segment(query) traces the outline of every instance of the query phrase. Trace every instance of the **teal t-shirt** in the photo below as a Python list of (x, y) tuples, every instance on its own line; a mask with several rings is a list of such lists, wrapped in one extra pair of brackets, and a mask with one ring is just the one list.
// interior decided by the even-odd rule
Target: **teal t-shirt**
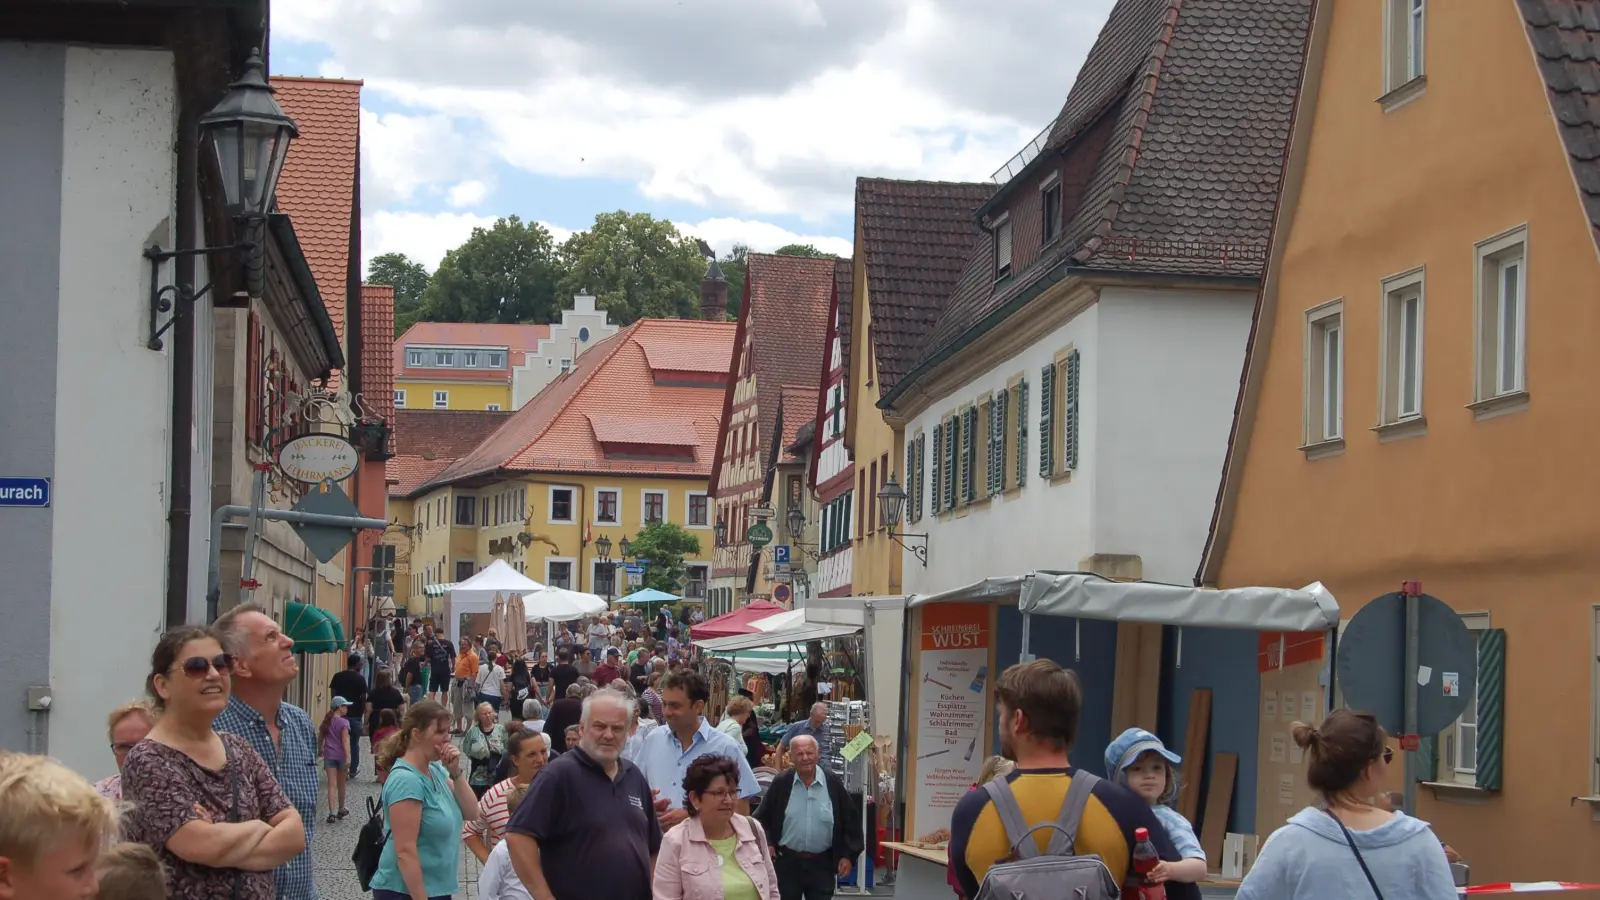
[[(398, 801), (415, 800), (423, 804), (417, 843), (419, 859), (428, 897), (449, 896), (459, 887), (460, 834), (463, 826), (463, 817), (452, 793), (448, 771), (439, 762), (432, 763), (427, 773), (420, 772), (403, 760), (396, 762), (387, 778), (382, 794), (386, 823), (390, 806)], [(397, 864), (395, 846), (392, 839), (385, 844), (371, 887), (406, 894), (407, 889)]]

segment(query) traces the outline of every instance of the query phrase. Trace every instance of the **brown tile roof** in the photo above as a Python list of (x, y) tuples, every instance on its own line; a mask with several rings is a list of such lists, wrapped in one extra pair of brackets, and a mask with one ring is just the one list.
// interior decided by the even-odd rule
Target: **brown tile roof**
[(1055, 246), (1017, 276), (993, 285), (990, 241), (980, 240), (967, 262), (967, 273), (919, 355), (919, 367), (995, 316), (1004, 316), (1010, 303), (1037, 290), (1063, 266), (1181, 275), (1259, 277), (1263, 271), (1308, 37), (1312, 0), (1118, 0), (1053, 126), (1045, 153), (1007, 184), (1010, 189), (1031, 181), (1037, 166), (1076, 153), (1095, 153), (1091, 126), (1110, 121), (1110, 140), (1095, 158), (1077, 210)]
[[(639, 336), (642, 332), (648, 340), (675, 340), (691, 345), (709, 357), (726, 356), (735, 334), (735, 325), (691, 320), (641, 320), (598, 342), (577, 359), (571, 372), (550, 384), (479, 445), (434, 478), (432, 483), (441, 484), (501, 471), (585, 472), (703, 477), (710, 471), (724, 393), (718, 384), (707, 388), (657, 384)], [(625, 410), (672, 411), (675, 421), (694, 430), (697, 437), (693, 461), (607, 458), (589, 417), (615, 416)]]
[(452, 461), (445, 459), (427, 459), (421, 456), (407, 455), (397, 455), (388, 460), (385, 465), (386, 477), (389, 497), (403, 499), (415, 495), (422, 486)]
[[(392, 370), (396, 379), (499, 382), (510, 383), (510, 367), (524, 364), (527, 353), (536, 351), (540, 340), (550, 338), (550, 326), (535, 324), (417, 322), (392, 343)], [(432, 346), (506, 347), (508, 351), (508, 367), (500, 370), (466, 369), (411, 368), (405, 365), (405, 346), (418, 344)]]
[(352, 228), (359, 239), (359, 223), (354, 219), (359, 161), (360, 107), (361, 81), (275, 76), (270, 80), (280, 105), (299, 127), (299, 136), (291, 143), (275, 195), (278, 210), (290, 216), (295, 232), (341, 342), (345, 341), (351, 265), (360, 261), (351, 259)]
[(390, 497), (406, 497), (412, 495), (430, 479), (459, 457), (469, 452), (510, 418), (510, 412), (470, 410), (436, 410), (403, 409), (394, 411), (394, 457), (387, 462), (386, 471)]
[(360, 381), (364, 405), (385, 422), (394, 423), (395, 419), (393, 374), (387, 358), (394, 329), (394, 290), (392, 286), (384, 285), (362, 284), (361, 292), (359, 333), (361, 337)]
[(789, 449), (798, 439), (801, 428), (814, 423), (819, 392), (818, 385), (806, 386), (785, 387), (781, 388), (781, 405), (783, 426), (778, 445), (783, 450), (782, 461), (793, 462), (798, 460)]
[(644, 445), (691, 447), (699, 444), (699, 435), (693, 424), (678, 418), (657, 418), (638, 416), (597, 414), (593, 413), (587, 415), (594, 437), (598, 442)]
[(877, 367), (880, 396), (910, 371), (918, 353), (955, 286), (979, 230), (972, 214), (996, 189), (991, 183), (955, 183), (857, 178), (856, 215), (860, 234), (856, 257), (865, 270), (872, 321), (871, 335)]
[(1577, 186), (1596, 241), (1600, 244), (1600, 0), (1518, 0), (1562, 139), (1567, 150)]
[(733, 348), (731, 339), (725, 346), (718, 345), (718, 352), (709, 353), (704, 345), (681, 340), (680, 336), (674, 329), (647, 329), (634, 337), (645, 353), (650, 369), (660, 372), (681, 372), (725, 374), (730, 370)]
[[(835, 286), (837, 293), (838, 327), (838, 336), (841, 347), (841, 361), (844, 374), (844, 383), (848, 384), (849, 374), (848, 367), (850, 356), (851, 327), (853, 312), (853, 259), (845, 258), (836, 261), (835, 272)], [(825, 347), (822, 371), (819, 385), (826, 382), (829, 371), (830, 361), (827, 357), (828, 348)]]

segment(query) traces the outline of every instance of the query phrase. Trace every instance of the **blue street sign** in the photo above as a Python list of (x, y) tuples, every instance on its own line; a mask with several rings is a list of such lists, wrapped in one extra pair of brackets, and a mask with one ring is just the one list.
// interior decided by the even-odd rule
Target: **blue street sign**
[(645, 571), (645, 566), (634, 564), (625, 564), (624, 568), (627, 574), (632, 575), (642, 575)]
[(13, 477), (0, 477), (0, 507), (14, 507), (45, 508), (51, 505), (51, 480), (47, 478)]
[(790, 557), (790, 545), (774, 545), (774, 562), (780, 564), (789, 564), (791, 560)]

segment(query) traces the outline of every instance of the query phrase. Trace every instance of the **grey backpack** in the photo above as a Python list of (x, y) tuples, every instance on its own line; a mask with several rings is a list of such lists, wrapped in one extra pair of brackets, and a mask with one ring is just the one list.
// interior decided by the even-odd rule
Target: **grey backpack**
[[(1098, 855), (1074, 855), (1073, 848), (1083, 813), (1094, 786), (1100, 779), (1090, 773), (1079, 771), (1073, 775), (1057, 821), (1043, 823), (1030, 827), (1025, 821), (1006, 778), (998, 778), (984, 785), (1005, 829), (1011, 852), (1007, 858), (998, 861), (987, 871), (974, 900), (1119, 900), (1120, 891), (1108, 867)], [(1046, 828), (1055, 830), (1044, 856), (1038, 853), (1033, 833)]]

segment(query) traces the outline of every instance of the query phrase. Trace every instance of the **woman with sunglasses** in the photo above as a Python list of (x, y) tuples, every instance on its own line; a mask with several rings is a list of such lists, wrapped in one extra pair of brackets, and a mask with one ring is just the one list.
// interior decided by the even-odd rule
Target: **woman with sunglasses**
[(1309, 807), (1294, 816), (1268, 839), (1237, 893), (1238, 900), (1449, 900), (1458, 896), (1444, 851), (1426, 822), (1386, 809), (1378, 800), (1394, 753), (1373, 714), (1338, 708), (1318, 726), (1295, 722), (1291, 736), (1309, 755), (1307, 783), (1322, 799), (1322, 808)]
[(123, 794), (132, 807), (127, 818), (127, 839), (151, 846), (164, 864), (169, 895), (176, 900), (229, 897), (241, 900), (273, 900), (273, 869), (302, 853), (306, 842), (303, 822), (264, 762), (241, 737), (214, 732), (212, 722), (228, 703), (234, 661), (208, 629), (184, 626), (164, 634), (155, 647), (146, 687), (160, 716), (148, 736), (129, 751), (123, 770)]
[(779, 900), (778, 882), (764, 830), (754, 818), (738, 814), (739, 763), (732, 757), (708, 754), (691, 761), (682, 782), (689, 819), (664, 834), (654, 873), (653, 890), (654, 900)]

